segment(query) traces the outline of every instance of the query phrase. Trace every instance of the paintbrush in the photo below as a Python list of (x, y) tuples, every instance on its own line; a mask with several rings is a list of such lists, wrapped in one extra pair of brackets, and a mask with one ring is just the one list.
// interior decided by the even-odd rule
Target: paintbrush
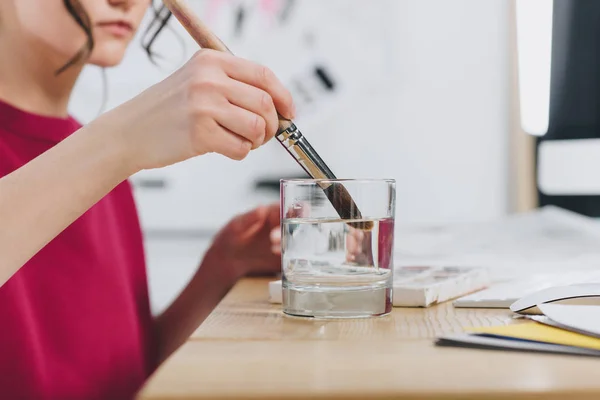
[[(278, 114), (279, 124), (278, 130), (275, 136), (288, 152), (313, 179), (317, 179), (320, 186), (340, 217), (345, 220), (350, 220), (347, 225), (364, 230), (370, 230), (373, 226), (373, 221), (362, 221), (362, 215), (351, 196), (342, 184), (331, 182), (337, 178), (313, 148), (294, 123)], [(179, 21), (201, 48), (232, 53), (222, 41), (203, 23), (183, 0), (163, 0), (164, 4)]]

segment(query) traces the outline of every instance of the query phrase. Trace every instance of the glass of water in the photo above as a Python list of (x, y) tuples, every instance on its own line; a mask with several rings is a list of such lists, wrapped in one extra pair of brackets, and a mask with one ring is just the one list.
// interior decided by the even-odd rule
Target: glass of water
[[(387, 179), (347, 180), (281, 180), (283, 313), (298, 316), (324, 318), (353, 318), (385, 315), (392, 310), (393, 256), (395, 205), (395, 181)], [(350, 203), (346, 197), (341, 204), (339, 199), (332, 198), (331, 193), (348, 193), (351, 197)], [(340, 204), (347, 210), (351, 206), (351, 212), (340, 212)]]

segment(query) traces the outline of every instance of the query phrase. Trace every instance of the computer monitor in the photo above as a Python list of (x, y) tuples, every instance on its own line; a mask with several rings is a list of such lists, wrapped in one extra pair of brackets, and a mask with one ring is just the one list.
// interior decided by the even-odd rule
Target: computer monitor
[(525, 132), (536, 136), (536, 180), (540, 206), (555, 205), (589, 216), (600, 217), (600, 23), (600, 0), (517, 0), (517, 42), (519, 62), (519, 95), (521, 111), (521, 125)]

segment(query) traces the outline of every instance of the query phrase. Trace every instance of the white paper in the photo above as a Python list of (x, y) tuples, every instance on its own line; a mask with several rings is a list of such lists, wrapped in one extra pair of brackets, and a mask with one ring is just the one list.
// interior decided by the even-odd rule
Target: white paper
[(600, 270), (587, 270), (583, 271), (572, 271), (541, 273), (528, 275), (525, 273), (516, 275), (514, 279), (504, 282), (500, 282), (493, 285), (489, 288), (473, 294), (460, 298), (454, 302), (454, 307), (469, 308), (508, 308), (515, 302), (521, 298), (547, 288), (572, 284), (591, 283), (600, 283)]
[(546, 304), (537, 305), (544, 315), (553, 321), (569, 329), (583, 333), (589, 334), (595, 336), (600, 336), (600, 306), (574, 305)]
[(461, 224), (443, 226), (417, 227), (400, 227), (396, 233), (396, 243), (395, 262), (399, 265), (440, 265), (479, 266), (490, 267), (494, 280), (510, 280), (538, 273), (561, 272), (577, 270), (591, 270), (600, 269), (600, 224), (597, 220), (555, 207), (545, 207), (535, 211), (512, 215), (502, 220), (483, 223)]
[(269, 302), (272, 303), (277, 304), (281, 304), (282, 302), (282, 281), (280, 280), (276, 280), (278, 281), (273, 281), (269, 282)]
[(600, 335), (596, 335), (591, 332), (575, 329), (575, 328), (563, 325), (555, 321), (544, 315), (527, 315), (521, 317), (532, 320), (545, 325), (565, 330), (589, 336), (600, 338)]

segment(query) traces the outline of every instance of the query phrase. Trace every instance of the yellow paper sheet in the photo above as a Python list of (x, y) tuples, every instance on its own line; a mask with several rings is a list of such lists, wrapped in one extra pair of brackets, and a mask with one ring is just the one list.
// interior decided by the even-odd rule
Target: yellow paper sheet
[(527, 322), (523, 323), (500, 326), (469, 328), (469, 332), (488, 334), (535, 341), (571, 346), (600, 350), (600, 338), (593, 337), (549, 326), (534, 322)]

